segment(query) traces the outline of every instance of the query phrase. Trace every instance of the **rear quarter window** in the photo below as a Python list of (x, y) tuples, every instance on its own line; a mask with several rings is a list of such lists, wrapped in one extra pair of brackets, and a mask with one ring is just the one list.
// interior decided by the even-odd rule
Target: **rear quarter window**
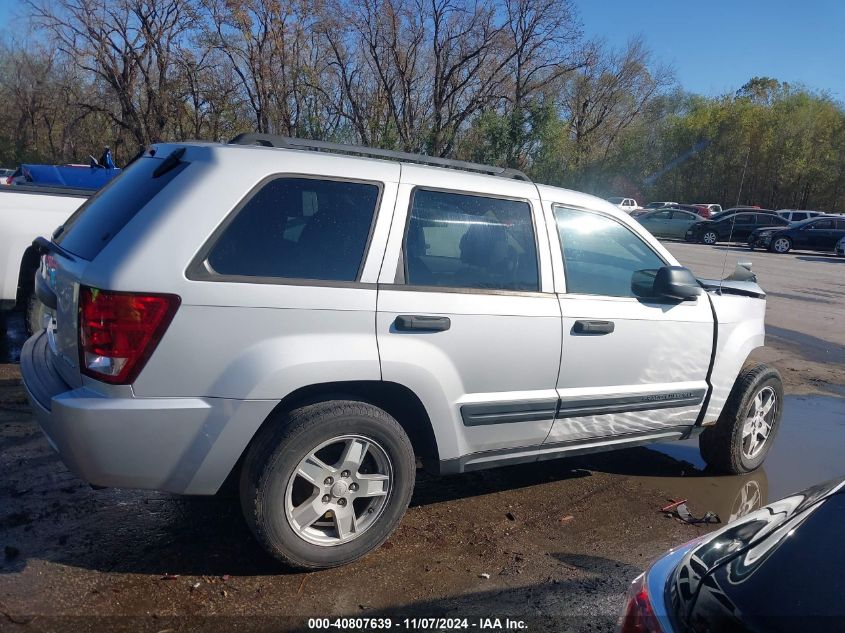
[(258, 186), (234, 212), (211, 239), (202, 261), (193, 263), (188, 274), (195, 278), (229, 278), (233, 281), (248, 281), (252, 278), (317, 280), (352, 282), (358, 278), (381, 193), (379, 184), (300, 177), (277, 176)]
[(79, 208), (54, 235), (54, 241), (67, 251), (89, 261), (94, 259), (111, 240), (114, 236), (118, 234), (135, 215), (187, 167), (188, 162), (179, 162), (172, 168), (159, 175), (155, 175), (156, 168), (162, 165), (165, 158), (144, 157), (138, 159)]

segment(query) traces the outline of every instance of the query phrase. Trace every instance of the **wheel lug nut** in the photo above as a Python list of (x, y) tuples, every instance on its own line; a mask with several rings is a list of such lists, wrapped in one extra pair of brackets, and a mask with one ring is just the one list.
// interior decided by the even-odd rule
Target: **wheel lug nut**
[(330, 501), (330, 497), (328, 494), (324, 494), (322, 498), (323, 503), (327, 503)]
[(325, 485), (332, 485), (334, 482), (333, 478), (331, 477), (327, 477), (324, 482)]
[(341, 498), (338, 500), (338, 504), (342, 507), (346, 506), (347, 502), (345, 498)]
[(343, 478), (347, 478), (350, 476), (350, 472), (347, 470), (346, 470), (342, 472), (341, 475)]
[(354, 492), (355, 491), (357, 491), (359, 487), (357, 483), (352, 483), (351, 485), (350, 483), (349, 489)]

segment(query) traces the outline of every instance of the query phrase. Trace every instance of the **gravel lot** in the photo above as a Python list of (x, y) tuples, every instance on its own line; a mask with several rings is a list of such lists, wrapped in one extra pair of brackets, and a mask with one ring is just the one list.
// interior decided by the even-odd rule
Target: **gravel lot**
[[(444, 615), (474, 619), (494, 616), (524, 619), (531, 630), (612, 630), (629, 581), (665, 549), (695, 537), (704, 530), (662, 517), (657, 511), (667, 497), (688, 497), (695, 514), (712, 509), (729, 519), (790, 491), (844, 473), (836, 447), (842, 445), (845, 360), (845, 260), (814, 254), (749, 253), (746, 249), (668, 242), (668, 249), (701, 276), (720, 277), (726, 257), (728, 273), (738, 259), (751, 260), (768, 295), (768, 347), (755, 355), (780, 367), (789, 392), (784, 425), (765, 468), (747, 477), (710, 477), (703, 470), (694, 442), (568, 459), (445, 478), (420, 476), (411, 508), (394, 537), (376, 553), (347, 568), (307, 574), (290, 573), (268, 560), (250, 536), (231, 497), (183, 498), (148, 492), (92, 489), (69, 474), (42, 438), (27, 408), (16, 364), (0, 365), (0, 543), (5, 549), (0, 566), (0, 630), (275, 630), (304, 628), (306, 616), (406, 617)], [(21, 333), (12, 323), (3, 354), (14, 360)]]

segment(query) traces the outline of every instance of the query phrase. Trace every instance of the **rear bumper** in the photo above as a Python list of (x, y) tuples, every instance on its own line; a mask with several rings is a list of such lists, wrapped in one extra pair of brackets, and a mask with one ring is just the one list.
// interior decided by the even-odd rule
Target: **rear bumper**
[(31, 406), (46, 437), (66, 465), (78, 477), (99, 486), (154, 489), (183, 494), (214, 494), (228, 475), (257, 429), (278, 401), (264, 400), (249, 401), (217, 398), (120, 398), (106, 397), (86, 387), (72, 389), (62, 379), (53, 365), (54, 360), (43, 331), (26, 341), (21, 354), (21, 372)]

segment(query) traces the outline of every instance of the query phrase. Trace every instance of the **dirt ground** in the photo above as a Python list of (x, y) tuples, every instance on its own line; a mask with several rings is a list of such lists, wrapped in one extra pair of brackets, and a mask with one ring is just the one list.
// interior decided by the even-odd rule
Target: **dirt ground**
[[(629, 450), (442, 478), (420, 475), (410, 510), (395, 534), (379, 551), (348, 567), (306, 574), (288, 572), (267, 558), (253, 541), (231, 496), (188, 498), (150, 492), (92, 489), (69, 473), (44, 441), (28, 409), (15, 363), (0, 365), (0, 572), (0, 631), (129, 630), (159, 631), (307, 629), (307, 617), (391, 617), (402, 628), (404, 618), (440, 616), (479, 619), (496, 616), (524, 621), (529, 630), (612, 631), (629, 582), (664, 550), (694, 538), (705, 530), (665, 518), (657, 511), (670, 497), (688, 496), (693, 513), (715, 509), (726, 521), (796, 488), (839, 475), (839, 455), (822, 453), (832, 443), (817, 429), (844, 428), (845, 322), (843, 318), (845, 260), (810, 254), (775, 255), (730, 248), (668, 243), (669, 250), (701, 276), (720, 277), (726, 255), (729, 271), (737, 259), (751, 260), (769, 297), (767, 347), (754, 356), (775, 363), (783, 373), (789, 395), (784, 426), (765, 468), (745, 477), (712, 477), (704, 470), (693, 443)], [(21, 333), (10, 326), (4, 353), (13, 360)], [(796, 453), (813, 461), (796, 465)]]

